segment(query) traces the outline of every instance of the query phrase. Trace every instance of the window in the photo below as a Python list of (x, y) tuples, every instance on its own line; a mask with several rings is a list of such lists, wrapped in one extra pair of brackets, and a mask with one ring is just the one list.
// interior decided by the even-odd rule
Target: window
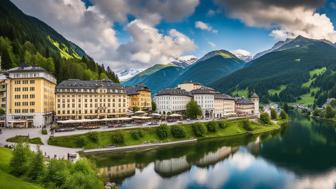
[(30, 80), (30, 84), (34, 84), (35, 82), (35, 80)]

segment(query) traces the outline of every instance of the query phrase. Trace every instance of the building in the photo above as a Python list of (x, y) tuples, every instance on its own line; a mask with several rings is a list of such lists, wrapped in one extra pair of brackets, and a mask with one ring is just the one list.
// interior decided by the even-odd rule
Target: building
[(204, 118), (214, 118), (215, 104), (215, 95), (218, 94), (214, 89), (207, 87), (201, 87), (201, 88), (191, 91), (193, 98), (197, 103), (200, 107)]
[(152, 104), (151, 93), (150, 89), (143, 84), (139, 84), (133, 87), (126, 87), (126, 90), (128, 98), (128, 108), (131, 110), (135, 110), (150, 111), (152, 108)]
[(237, 114), (242, 116), (249, 115), (254, 115), (255, 109), (255, 105), (253, 101), (247, 98), (239, 97), (235, 99), (236, 108), (236, 112)]
[(186, 82), (180, 84), (176, 87), (184, 90), (188, 91), (186, 92), (192, 92), (190, 91), (195, 90), (200, 88), (203, 86), (199, 83), (198, 83), (190, 81), (186, 81)]
[(259, 106), (259, 100), (260, 102), (259, 96), (255, 93), (253, 93), (250, 99), (254, 104), (254, 110), (253, 114), (258, 116), (260, 115)]
[(56, 88), (56, 116), (58, 120), (79, 119), (97, 119), (108, 118), (121, 117), (126, 115), (127, 111), (128, 101), (126, 92), (125, 88), (118, 84), (110, 80), (98, 80), (86, 81), (75, 79), (70, 79), (60, 83)]
[(45, 126), (52, 123), (55, 104), (55, 93), (56, 79), (44, 69), (40, 67), (18, 67), (7, 70), (8, 78), (3, 86), (4, 88), (6, 84), (6, 100), (5, 104), (6, 108), (6, 125), (9, 127), (40, 127)]
[(236, 114), (235, 111), (235, 102), (234, 98), (228, 95), (217, 93), (219, 94), (215, 94), (214, 107), (214, 113), (216, 118), (219, 118), (232, 116)]
[(192, 98), (192, 94), (189, 92), (185, 90), (178, 88), (175, 88), (171, 89), (165, 89), (158, 92), (155, 97), (155, 102), (157, 106), (157, 112), (161, 114), (166, 115), (172, 113), (181, 113), (185, 111), (188, 103)]

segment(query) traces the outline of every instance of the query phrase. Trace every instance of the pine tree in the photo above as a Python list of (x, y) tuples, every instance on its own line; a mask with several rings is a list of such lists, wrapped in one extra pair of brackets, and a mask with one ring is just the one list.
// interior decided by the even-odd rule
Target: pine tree
[(10, 163), (10, 166), (12, 174), (16, 176), (20, 176), (24, 175), (27, 171), (28, 158), (28, 154), (27, 151), (29, 151), (27, 145), (20, 143), (18, 143), (14, 149), (13, 154), (13, 156)]
[(43, 155), (41, 151), (39, 149), (38, 151), (30, 165), (29, 175), (28, 176), (33, 180), (37, 180), (43, 176), (45, 168), (44, 165)]

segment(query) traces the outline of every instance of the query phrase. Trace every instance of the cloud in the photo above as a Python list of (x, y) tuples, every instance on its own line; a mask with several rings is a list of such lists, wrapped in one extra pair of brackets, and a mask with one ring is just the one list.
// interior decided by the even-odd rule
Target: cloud
[[(130, 0), (92, 0), (92, 4), (88, 7), (80, 0), (46, 0), (41, 3), (40, 0), (11, 0), (16, 5), (27, 14), (38, 18), (45, 22), (68, 39), (81, 47), (91, 56), (100, 63), (111, 66), (115, 70), (143, 66), (147, 67), (155, 63), (167, 63), (169, 57), (182, 55), (186, 51), (192, 50), (197, 48), (191, 39), (174, 29), (170, 29), (167, 34), (161, 33), (154, 26), (163, 20), (171, 22), (178, 21), (192, 14), (199, 3), (199, 0), (140, 0), (136, 1)], [(113, 28), (116, 23), (121, 23), (129, 34), (132, 41), (121, 45), (118, 38), (117, 31)], [(128, 16), (134, 16), (136, 20), (129, 23)], [(140, 31), (141, 35), (135, 33)], [(128, 56), (121, 56), (126, 54)]]
[(185, 52), (194, 50), (196, 46), (192, 40), (186, 36), (175, 29), (170, 29), (166, 35), (161, 33), (154, 27), (148, 24), (141, 20), (136, 19), (127, 25), (126, 30), (131, 36), (132, 40), (125, 44), (120, 45), (117, 51), (121, 62), (125, 62), (130, 61), (134, 67), (141, 67), (151, 65), (157, 63), (169, 63), (174, 59), (180, 56)]
[(210, 47), (215, 48), (216, 46), (216, 44), (212, 42), (209, 41), (208, 44)]
[(324, 3), (324, 0), (308, 0), (304, 1), (300, 0), (285, 0), (281, 1), (277, 0), (256, 0), (252, 1), (238, 0), (215, 0), (218, 5), (230, 16), (240, 20), (249, 26), (258, 27), (269, 28), (273, 30), (271, 35), (277, 38), (291, 38), (300, 35), (311, 38), (318, 39), (326, 39), (336, 43), (336, 33), (333, 25), (330, 19), (324, 14), (320, 14), (316, 12), (316, 9)]
[(200, 21), (196, 21), (195, 24), (195, 28), (202, 30), (205, 30), (210, 32), (217, 33), (218, 31), (214, 29), (210, 26), (204, 22)]

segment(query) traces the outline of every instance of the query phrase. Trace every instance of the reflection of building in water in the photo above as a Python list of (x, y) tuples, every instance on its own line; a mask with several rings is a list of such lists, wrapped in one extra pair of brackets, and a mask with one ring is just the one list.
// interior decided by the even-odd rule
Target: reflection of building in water
[(253, 142), (248, 143), (248, 145), (246, 146), (249, 151), (253, 154), (258, 154), (260, 150), (260, 146), (261, 142), (260, 137), (256, 137), (258, 138)]
[(131, 176), (135, 174), (136, 168), (138, 168), (142, 169), (144, 165), (140, 164), (130, 163), (129, 164), (125, 164), (114, 166), (98, 168), (98, 170), (99, 174), (111, 180), (113, 180), (117, 178), (125, 178)]
[(191, 167), (186, 158), (186, 156), (183, 156), (183, 157), (168, 159), (170, 160), (165, 160), (155, 161), (154, 168), (154, 169), (160, 176), (164, 177), (168, 177), (176, 175), (190, 169)]
[(218, 162), (223, 160), (229, 156), (234, 153), (238, 150), (238, 147), (227, 147), (225, 146), (219, 149), (215, 152), (211, 152), (207, 154), (195, 163), (197, 166), (202, 167), (206, 167), (206, 166), (215, 164)]

